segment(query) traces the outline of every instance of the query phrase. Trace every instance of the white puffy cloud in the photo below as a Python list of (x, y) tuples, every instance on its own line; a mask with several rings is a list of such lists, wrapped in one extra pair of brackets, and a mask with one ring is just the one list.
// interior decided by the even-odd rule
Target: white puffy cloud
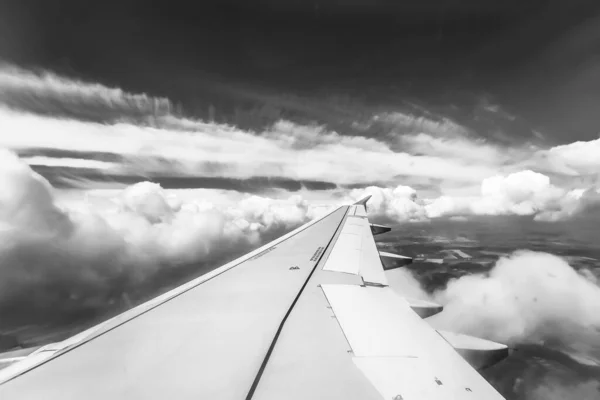
[(469, 215), (473, 214), (472, 205), (480, 199), (476, 197), (461, 197), (445, 196), (443, 195), (434, 199), (427, 199), (425, 207), (426, 213), (429, 218), (437, 218), (447, 216), (454, 216)]
[(123, 210), (137, 214), (143, 217), (152, 223), (172, 221), (173, 216), (180, 210), (181, 204), (175, 196), (167, 194), (158, 184), (150, 182), (140, 182), (123, 190), (119, 199), (119, 202)]
[(15, 155), (7, 151), (0, 149), (0, 189), (0, 222), (4, 233), (12, 226), (28, 227), (35, 232), (45, 232), (64, 231), (68, 226), (68, 220), (54, 203), (51, 186), (43, 177), (35, 173)]
[(549, 165), (548, 168), (559, 173), (575, 175), (600, 174), (600, 139), (589, 141), (578, 141), (563, 145), (553, 147), (547, 150), (540, 151), (535, 155)]
[(153, 183), (145, 182), (128, 187), (115, 195), (111, 206), (101, 207), (83, 204), (76, 206), (57, 200), (53, 189), (47, 181), (9, 151), (0, 150), (0, 299), (0, 315), (18, 307), (22, 318), (29, 311), (40, 309), (56, 313), (80, 308), (105, 306), (126, 293), (143, 293), (145, 287), (165, 271), (196, 263), (210, 265), (246, 251), (305, 222), (327, 210), (312, 208), (299, 196), (281, 200), (243, 195), (236, 204), (221, 205), (188, 196), (185, 200)]
[(395, 189), (375, 187), (353, 190), (349, 196), (353, 201), (371, 193), (373, 197), (369, 204), (369, 209), (374, 217), (381, 217), (396, 221), (423, 221), (433, 218), (478, 215), (510, 215), (533, 216), (536, 220), (551, 221), (562, 220), (576, 216), (600, 203), (600, 192), (595, 189), (576, 189), (568, 191), (553, 185), (548, 176), (528, 170), (503, 175), (497, 175), (482, 180), (479, 195), (467, 196), (453, 196), (443, 195), (433, 198), (419, 199), (415, 190), (405, 186), (399, 186)]
[(395, 189), (372, 186), (362, 189), (354, 189), (348, 194), (349, 202), (359, 200), (369, 195), (371, 196), (367, 206), (370, 218), (385, 218), (400, 222), (408, 221), (412, 222), (428, 220), (428, 217), (422, 203), (418, 201), (416, 191), (411, 187), (399, 185)]
[(505, 215), (503, 214), (531, 215), (551, 207), (556, 200), (564, 195), (564, 191), (552, 185), (549, 177), (529, 170), (525, 170), (504, 176), (496, 176), (482, 180), (481, 188), (481, 199), (473, 204), (473, 211), (478, 214)]
[(488, 274), (466, 276), (450, 281), (445, 289), (433, 294), (434, 300), (444, 305), (444, 311), (430, 319), (434, 326), (482, 337), (512, 345), (527, 343), (547, 343), (558, 347), (582, 361), (600, 364), (600, 339), (597, 333), (600, 328), (600, 314), (596, 311), (600, 305), (600, 288), (584, 276), (576, 272), (565, 260), (550, 254), (525, 251), (519, 251), (508, 257), (501, 258)]
[(443, 196), (429, 201), (426, 207), (429, 217), (460, 215), (533, 215), (538, 220), (558, 220), (573, 216), (578, 209), (577, 205), (580, 198), (577, 194), (580, 190), (569, 191), (552, 185), (548, 176), (528, 170), (524, 170), (503, 176), (493, 176), (482, 181), (480, 196), (454, 197)]
[(428, 294), (408, 269), (390, 270), (388, 277), (391, 288), (404, 296), (433, 301), (443, 305), (443, 312), (427, 319), (434, 327), (484, 338), (515, 346), (522, 344), (544, 344), (555, 347), (584, 363), (600, 365), (600, 339), (597, 334), (600, 324), (600, 317), (596, 311), (600, 304), (600, 290), (596, 276), (587, 269), (576, 271), (563, 259), (552, 254), (520, 250), (508, 256), (500, 258), (489, 272), (464, 276), (450, 280), (445, 287)]

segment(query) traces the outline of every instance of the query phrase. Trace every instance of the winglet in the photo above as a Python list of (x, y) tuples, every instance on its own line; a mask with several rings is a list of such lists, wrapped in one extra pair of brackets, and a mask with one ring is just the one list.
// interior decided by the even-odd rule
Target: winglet
[(354, 205), (361, 205), (365, 206), (365, 209), (368, 201), (371, 197), (371, 195), (369, 195), (364, 198), (360, 200), (353, 204)]

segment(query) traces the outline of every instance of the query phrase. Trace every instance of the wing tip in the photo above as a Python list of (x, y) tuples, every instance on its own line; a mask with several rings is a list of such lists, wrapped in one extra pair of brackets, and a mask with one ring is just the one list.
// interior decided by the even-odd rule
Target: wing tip
[(353, 205), (362, 205), (366, 207), (366, 205), (369, 200), (372, 196), (370, 194), (362, 199), (354, 203)]

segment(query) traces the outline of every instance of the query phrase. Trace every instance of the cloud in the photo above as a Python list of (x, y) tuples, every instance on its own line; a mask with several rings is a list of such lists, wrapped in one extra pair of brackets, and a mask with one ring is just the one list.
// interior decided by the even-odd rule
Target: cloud
[(399, 174), (464, 182), (471, 182), (494, 173), (494, 169), (485, 165), (474, 165), (458, 159), (452, 160), (434, 156), (415, 156), (405, 152), (395, 152), (384, 142), (370, 138), (343, 136), (318, 126), (306, 127), (285, 120), (275, 124), (268, 131), (261, 134), (245, 131), (226, 125), (181, 119), (187, 130), (174, 130), (123, 123), (108, 125), (72, 120), (64, 120), (0, 109), (0, 124), (4, 132), (11, 132), (0, 139), (0, 145), (16, 150), (35, 148), (59, 149), (72, 151), (117, 153), (123, 157), (123, 173), (217, 176), (243, 179), (257, 176), (282, 177), (300, 180), (326, 181), (341, 184), (366, 183), (395, 180)]
[(114, 196), (110, 206), (103, 208), (84, 203), (66, 203), (58, 201), (50, 184), (9, 151), (1, 150), (0, 156), (0, 241), (0, 314), (6, 326), (15, 318), (23, 320), (70, 314), (77, 311), (105, 309), (126, 296), (143, 298), (162, 285), (179, 270), (198, 271), (201, 265), (210, 266), (248, 250), (325, 212), (328, 208), (314, 208), (298, 196), (283, 201), (247, 195), (234, 205), (221, 205), (187, 195), (184, 200), (153, 183), (145, 182), (128, 187)]
[(509, 215), (532, 216), (537, 220), (560, 220), (574, 215), (579, 209), (578, 204), (581, 197), (577, 196), (578, 190), (570, 191), (552, 185), (548, 176), (528, 170), (516, 172), (505, 176), (500, 175), (484, 179), (481, 184), (481, 191), (479, 196), (453, 198), (445, 196), (429, 201), (426, 207), (429, 216), (434, 217), (470, 214), (475, 215)]
[[(379, 184), (368, 188), (383, 200), (375, 208), (380, 216), (399, 221), (421, 221), (433, 218), (472, 215), (531, 215), (540, 220), (550, 221), (570, 218), (594, 207), (597, 190), (587, 187), (568, 191), (551, 183), (548, 176), (538, 172), (527, 159), (530, 154), (549, 171), (593, 171), (596, 142), (579, 142), (544, 150), (533, 148), (511, 148), (474, 137), (475, 133), (447, 118), (433, 116), (425, 111), (417, 115), (394, 112), (379, 113), (369, 123), (383, 126), (387, 134), (380, 138), (344, 135), (318, 124), (300, 124), (281, 119), (259, 133), (227, 125), (187, 118), (171, 113), (171, 104), (168, 100), (74, 80), (49, 73), (36, 73), (6, 66), (0, 70), (0, 101), (34, 102), (42, 108), (0, 107), (0, 129), (8, 134), (0, 136), (0, 145), (24, 154), (31, 153), (26, 159), (55, 182), (65, 179), (77, 182), (77, 171), (89, 173), (80, 180), (101, 179), (103, 173), (108, 180), (134, 176), (190, 178), (215, 178), (241, 181), (266, 178), (295, 182), (320, 182), (327, 188)], [(58, 118), (53, 114), (56, 103), (63, 109), (69, 109), (69, 104), (101, 114), (108, 110), (122, 117), (100, 123), (82, 118)], [(427, 192), (427, 197), (417, 198), (415, 193), (408, 195), (398, 183), (409, 182)], [(152, 123), (127, 117), (135, 114), (152, 115)], [(52, 169), (68, 169), (68, 178), (52, 174)]]
[(368, 203), (368, 210), (370, 218), (380, 218), (389, 219), (398, 222), (411, 222), (424, 221), (428, 220), (428, 216), (422, 202), (418, 201), (416, 191), (411, 187), (399, 185), (395, 189), (372, 186), (362, 189), (354, 189), (348, 194), (349, 202), (360, 200), (368, 195), (372, 196)]
[[(29, 160), (31, 164), (57, 168), (68, 167), (75, 173), (77, 168), (124, 176), (195, 176), (240, 179), (271, 177), (302, 181), (316, 181), (339, 185), (371, 185), (376, 182), (393, 188), (398, 182), (420, 183), (439, 194), (457, 193), (459, 187), (465, 194), (491, 175), (517, 173), (520, 169), (566, 174), (590, 173), (599, 169), (595, 158), (599, 141), (573, 143), (544, 150), (531, 147), (509, 147), (476, 137), (476, 133), (448, 118), (433, 115), (424, 110), (417, 110), (415, 115), (397, 111), (380, 113), (368, 119), (366, 132), (374, 137), (344, 135), (316, 123), (300, 124), (281, 119), (257, 133), (232, 126), (188, 118), (174, 111), (170, 100), (64, 77), (46, 71), (34, 72), (4, 64), (0, 69), (0, 129), (7, 133), (0, 138), (0, 145), (23, 153), (32, 150), (56, 152), (52, 154), (36, 154)], [(441, 198), (429, 208), (431, 215), (443, 214), (467, 208), (468, 199), (452, 196)], [(93, 152), (109, 156), (110, 160), (86, 159)], [(497, 204), (484, 204), (494, 214), (502, 214)], [(56, 150), (70, 152), (70, 157), (57, 157)], [(522, 210), (515, 213), (528, 213), (526, 204), (521, 204)]]
[(544, 157), (551, 167), (558, 171), (563, 171), (570, 175), (600, 174), (600, 139), (589, 141), (579, 141), (563, 145), (553, 147), (546, 151), (540, 152), (540, 156)]
[(376, 115), (372, 118), (372, 123), (378, 123), (385, 124), (392, 127), (402, 134), (423, 134), (436, 136), (449, 137), (464, 136), (469, 134), (469, 130), (463, 126), (446, 117), (417, 116), (400, 112), (387, 112)]
[(545, 175), (528, 170), (526, 170), (504, 176), (496, 176), (484, 179), (481, 185), (481, 198), (473, 204), (473, 210), (476, 214), (497, 215), (532, 215), (552, 207), (556, 199), (564, 195), (564, 191), (550, 184), (550, 178)]
[(514, 150), (491, 144), (482, 139), (471, 139), (467, 137), (450, 137), (436, 136), (425, 133), (416, 133), (418, 134), (402, 135), (399, 140), (406, 150), (414, 154), (425, 154), (431, 156), (436, 156), (445, 158), (466, 160), (470, 162), (480, 163), (486, 165), (495, 165), (500, 168), (506, 163), (517, 160), (515, 159), (521, 156)]
[(0, 103), (13, 109), (50, 115), (71, 117), (85, 120), (100, 121), (107, 121), (130, 117), (137, 118), (170, 114), (173, 107), (169, 99), (158, 97), (153, 97), (146, 94), (134, 94), (126, 92), (119, 88), (113, 88), (95, 83), (90, 83), (74, 79), (63, 77), (47, 71), (33, 72), (6, 64), (0, 66)]
[(73, 168), (79, 168), (101, 170), (109, 170), (113, 169), (118, 170), (119, 164), (112, 162), (79, 158), (59, 157), (34, 156), (30, 157), (25, 157), (21, 159), (29, 165), (36, 166), (62, 167)]
[[(387, 135), (379, 138), (343, 135), (316, 123), (302, 125), (281, 119), (259, 132), (248, 131), (231, 126), (188, 118), (173, 112), (174, 106), (169, 99), (127, 92), (121, 89), (64, 77), (47, 71), (35, 72), (4, 64), (0, 70), (0, 116), (2, 130), (9, 133), (0, 140), (0, 145), (15, 150), (39, 149), (64, 150), (83, 153), (100, 152), (122, 156), (123, 174), (201, 175), (243, 179), (256, 176), (325, 181), (337, 184), (365, 184), (395, 181), (401, 176), (462, 182), (474, 182), (494, 173), (498, 168), (497, 156), (487, 157), (493, 150), (492, 146), (466, 139), (468, 130), (447, 118), (416, 116), (395, 112), (382, 113), (372, 118), (369, 123), (379, 125), (393, 136), (406, 133), (416, 134), (407, 139), (406, 149), (397, 148), (398, 143)], [(43, 165), (74, 163), (66, 160), (58, 161), (33, 159)], [(456, 157), (461, 147), (465, 147), (465, 154), (482, 156)], [(440, 140), (439, 136), (453, 137), (457, 140)], [(102, 164), (93, 169), (103, 170), (109, 166)]]
[(508, 257), (501, 258), (489, 273), (465, 276), (449, 282), (446, 289), (433, 294), (433, 299), (444, 305), (444, 312), (430, 319), (434, 326), (482, 337), (512, 345), (523, 344), (543, 344), (563, 350), (583, 362), (600, 364), (600, 341), (598, 334), (600, 327), (600, 316), (597, 311), (600, 306), (600, 288), (574, 269), (562, 258), (550, 254), (525, 251), (518, 251)]
[(538, 221), (557, 221), (579, 216), (588, 211), (593, 210), (600, 205), (600, 191), (592, 188), (586, 189), (576, 189), (568, 191), (553, 185), (548, 176), (528, 170), (505, 175), (497, 175), (485, 179), (481, 182), (479, 195), (467, 196), (454, 196), (442, 195), (437, 197), (420, 199), (415, 189), (405, 186), (399, 186), (394, 189), (377, 187), (353, 190), (349, 194), (349, 199), (356, 200), (369, 194), (373, 196), (368, 208), (374, 216), (399, 222), (408, 221), (426, 221), (434, 218), (485, 215), (491, 216), (504, 215), (532, 216)]

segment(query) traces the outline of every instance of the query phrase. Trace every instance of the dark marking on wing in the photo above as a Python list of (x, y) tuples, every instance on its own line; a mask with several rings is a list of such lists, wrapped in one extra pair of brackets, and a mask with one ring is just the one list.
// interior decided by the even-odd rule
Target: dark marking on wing
[(253, 257), (248, 260), (248, 261), (252, 261), (257, 259), (270, 252), (276, 249), (276, 246), (274, 246), (272, 247), (267, 249), (259, 253)]
[(315, 261), (319, 259), (325, 248), (326, 247), (318, 247), (317, 249), (310, 259), (310, 261)]

